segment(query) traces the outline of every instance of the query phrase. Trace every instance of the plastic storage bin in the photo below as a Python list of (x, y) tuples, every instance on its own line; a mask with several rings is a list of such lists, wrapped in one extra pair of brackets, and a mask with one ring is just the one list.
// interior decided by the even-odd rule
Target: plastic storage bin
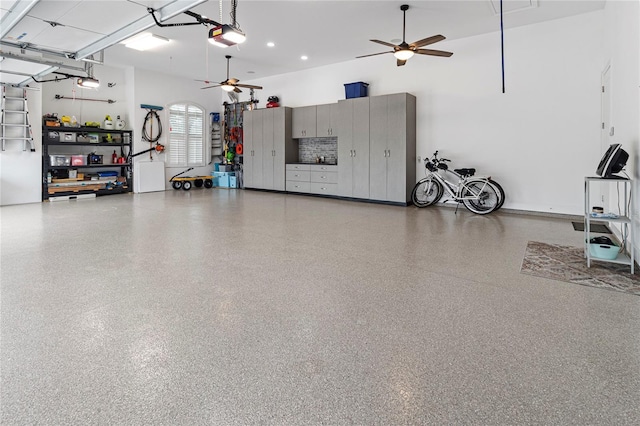
[(230, 176), (229, 179), (229, 187), (232, 188), (237, 188), (237, 178), (234, 176)]
[(50, 165), (54, 167), (59, 166), (70, 166), (71, 164), (71, 156), (65, 155), (50, 155)]
[(590, 243), (589, 246), (591, 256), (595, 258), (610, 260), (614, 260), (618, 256), (620, 248), (615, 245), (598, 244)]
[(348, 99), (353, 98), (364, 97), (368, 96), (368, 83), (360, 82), (355, 82), (353, 83), (344, 84), (346, 97)]

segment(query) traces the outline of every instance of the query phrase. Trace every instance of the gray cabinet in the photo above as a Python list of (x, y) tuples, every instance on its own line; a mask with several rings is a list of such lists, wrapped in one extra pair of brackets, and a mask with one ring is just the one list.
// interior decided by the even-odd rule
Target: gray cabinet
[(292, 145), (290, 126), (291, 118), (291, 109), (286, 107), (260, 109), (244, 112), (243, 124), (244, 137), (243, 172), (244, 186), (248, 188), (279, 190), (285, 190), (285, 165), (289, 155), (293, 157), (296, 153)]
[(369, 161), (370, 115), (369, 104), (369, 97), (358, 98), (343, 100), (338, 103), (339, 113), (338, 127), (339, 131), (338, 146), (338, 183), (337, 192), (338, 196), (369, 199)]
[(370, 199), (382, 201), (401, 202), (410, 202), (411, 191), (415, 183), (416, 115), (416, 97), (407, 93), (399, 93), (390, 95), (370, 97)]
[(312, 106), (293, 108), (292, 119), (293, 138), (303, 138), (316, 137), (316, 105)]
[(316, 118), (316, 137), (334, 137), (338, 136), (338, 128), (339, 108), (337, 103), (332, 104), (317, 105)]

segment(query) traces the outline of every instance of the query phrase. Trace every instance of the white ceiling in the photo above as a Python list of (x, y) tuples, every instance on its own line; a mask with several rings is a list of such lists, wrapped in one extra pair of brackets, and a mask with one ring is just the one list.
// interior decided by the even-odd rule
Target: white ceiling
[[(436, 34), (441, 34), (451, 40), (500, 30), (499, 0), (345, 1), (261, 1), (239, 0), (236, 17), (240, 28), (248, 35), (245, 44), (224, 49), (210, 45), (207, 41), (208, 27), (201, 25), (161, 28), (154, 25), (146, 31), (171, 39), (169, 44), (151, 51), (141, 52), (129, 49), (117, 42), (125, 32), (120, 29), (129, 25), (139, 30), (154, 23), (145, 8), (165, 9), (165, 15), (203, 0), (63, 0), (40, 0), (2, 40), (13, 43), (31, 43), (45, 49), (86, 54), (102, 43), (117, 43), (105, 50), (104, 64), (118, 66), (127, 65), (169, 73), (193, 79), (205, 79), (218, 82), (226, 78), (225, 54), (232, 55), (230, 75), (243, 81), (351, 60), (360, 55), (382, 52), (389, 49), (368, 41), (373, 38), (395, 43), (402, 39), (402, 19), (401, 4), (408, 4), (406, 38), (408, 43)], [(603, 9), (605, 0), (504, 0), (504, 25), (506, 29)], [(208, 0), (190, 9), (220, 23), (231, 23), (230, 13), (231, 1)], [(162, 23), (194, 22), (193, 17), (180, 13)], [(3, 0), (0, 7), (3, 19), (16, 1)], [(446, 50), (446, 40), (429, 48)], [(427, 56), (412, 60), (447, 60)], [(275, 42), (275, 48), (266, 47), (267, 41)], [(3, 44), (2, 51), (11, 50), (10, 46)], [(309, 57), (306, 61), (300, 60), (301, 54)], [(95, 72), (98, 79), (100, 67), (96, 66)], [(45, 21), (61, 24), (53, 26)]]

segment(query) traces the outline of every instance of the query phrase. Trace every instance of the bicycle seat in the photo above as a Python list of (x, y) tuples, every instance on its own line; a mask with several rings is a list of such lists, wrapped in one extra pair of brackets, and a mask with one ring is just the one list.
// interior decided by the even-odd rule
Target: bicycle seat
[(454, 171), (464, 177), (472, 176), (475, 174), (476, 170), (475, 168), (463, 168), (459, 169), (454, 169)]

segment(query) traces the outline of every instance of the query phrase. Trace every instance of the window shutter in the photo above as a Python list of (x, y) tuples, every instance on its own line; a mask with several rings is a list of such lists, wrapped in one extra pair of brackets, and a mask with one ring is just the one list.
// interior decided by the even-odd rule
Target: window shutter
[(197, 105), (181, 103), (183, 104), (173, 104), (169, 106), (169, 114), (170, 130), (168, 156), (168, 161), (171, 165), (178, 166), (205, 166), (205, 139), (204, 110)]

